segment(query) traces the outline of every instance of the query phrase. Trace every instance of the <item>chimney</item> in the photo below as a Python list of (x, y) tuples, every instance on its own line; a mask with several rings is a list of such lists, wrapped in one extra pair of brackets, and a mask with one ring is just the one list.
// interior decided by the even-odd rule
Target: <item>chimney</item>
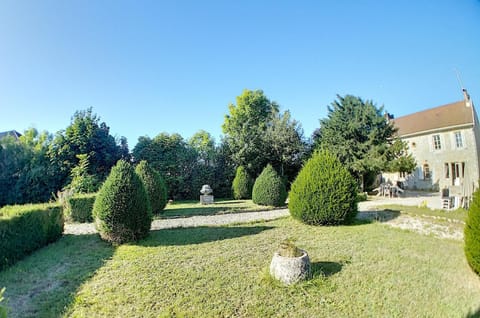
[(462, 88), (462, 90), (464, 97), (466, 105), (466, 107), (471, 107), (471, 100), (470, 96), (465, 88)]

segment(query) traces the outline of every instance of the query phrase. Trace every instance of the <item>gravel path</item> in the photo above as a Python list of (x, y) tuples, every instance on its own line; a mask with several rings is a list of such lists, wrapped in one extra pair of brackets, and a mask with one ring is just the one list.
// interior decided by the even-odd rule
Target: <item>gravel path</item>
[[(409, 230), (425, 235), (432, 235), (436, 237), (458, 240), (463, 240), (463, 223), (450, 221), (431, 217), (416, 217), (403, 214), (398, 215), (387, 211), (378, 211), (379, 206), (388, 204), (411, 205), (417, 205), (423, 202), (427, 201), (430, 207), (441, 200), (438, 196), (426, 195), (417, 195), (403, 198), (379, 199), (359, 203), (359, 213), (357, 218), (377, 221), (392, 227)], [(235, 223), (244, 223), (263, 220), (270, 220), (284, 217), (289, 215), (289, 209), (280, 209), (268, 211), (235, 213), (217, 215), (195, 216), (183, 218), (161, 219), (152, 221), (152, 230), (188, 227), (225, 225)], [(93, 223), (89, 223), (77, 224), (65, 224), (64, 234), (72, 234), (76, 235), (97, 233)]]
[(435, 217), (428, 216), (416, 217), (403, 214), (394, 213), (387, 211), (378, 210), (378, 206), (389, 204), (410, 205), (417, 205), (425, 201), (434, 201), (433, 196), (424, 197), (420, 197), (401, 198), (376, 200), (363, 202), (359, 204), (359, 213), (357, 218), (377, 221), (392, 227), (408, 230), (424, 235), (432, 235), (436, 237), (457, 240), (463, 240), (463, 232), (464, 222), (448, 219), (442, 219)]
[[(151, 229), (155, 230), (173, 228), (207, 226), (225, 225), (235, 223), (245, 223), (253, 221), (277, 219), (289, 215), (289, 209), (278, 209), (277, 210), (273, 210), (257, 212), (232, 213), (219, 215), (197, 216), (182, 218), (162, 219), (153, 221)], [(72, 234), (76, 235), (97, 233), (93, 223), (75, 223), (73, 224), (65, 224), (64, 234)]]

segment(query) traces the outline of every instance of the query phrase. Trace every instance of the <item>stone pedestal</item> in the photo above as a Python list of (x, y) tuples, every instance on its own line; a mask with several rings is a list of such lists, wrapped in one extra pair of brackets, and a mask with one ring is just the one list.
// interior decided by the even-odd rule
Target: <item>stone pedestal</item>
[(203, 204), (214, 204), (214, 196), (212, 195), (200, 195), (200, 203)]
[(299, 281), (304, 280), (308, 278), (310, 274), (310, 262), (309, 257), (306, 251), (302, 250), (302, 256), (298, 257), (284, 257), (275, 252), (270, 267), (270, 274), (275, 278), (288, 285), (293, 284)]

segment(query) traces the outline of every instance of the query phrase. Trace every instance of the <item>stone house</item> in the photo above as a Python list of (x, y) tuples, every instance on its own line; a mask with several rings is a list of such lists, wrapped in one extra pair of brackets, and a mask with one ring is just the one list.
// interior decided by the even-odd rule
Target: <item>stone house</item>
[(410, 152), (416, 160), (417, 166), (414, 172), (408, 175), (392, 174), (383, 174), (384, 181), (401, 182), (406, 189), (430, 190), (437, 191), (442, 190), (445, 195), (455, 197), (459, 200), (470, 198), (473, 192), (478, 186), (479, 175), (480, 132), (479, 121), (470, 97), (465, 89), (463, 89), (464, 99), (460, 101), (422, 111), (416, 113), (393, 119), (394, 124), (398, 129), (398, 136), (407, 143)]

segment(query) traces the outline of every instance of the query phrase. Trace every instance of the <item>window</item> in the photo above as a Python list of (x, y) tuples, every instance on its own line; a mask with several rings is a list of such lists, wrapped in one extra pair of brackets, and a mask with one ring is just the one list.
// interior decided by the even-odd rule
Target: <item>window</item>
[(434, 149), (436, 150), (440, 150), (441, 148), (441, 146), (440, 135), (433, 135), (433, 141)]
[(445, 163), (444, 168), (445, 174), (445, 178), (448, 178), (446, 179), (450, 178), (450, 169), (449, 169), (450, 167), (449, 163)]
[(455, 139), (455, 144), (456, 148), (463, 148), (463, 141), (461, 132), (456, 132), (454, 133)]
[(431, 178), (431, 172), (429, 168), (429, 165), (428, 164), (424, 164), (423, 167), (423, 176), (425, 180), (430, 180)]

